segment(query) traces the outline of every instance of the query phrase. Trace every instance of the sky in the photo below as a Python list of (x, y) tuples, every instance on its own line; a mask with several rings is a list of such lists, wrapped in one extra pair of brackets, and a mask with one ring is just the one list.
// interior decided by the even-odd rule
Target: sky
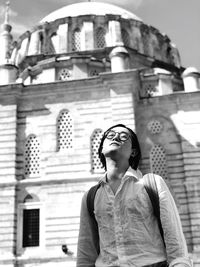
[[(143, 22), (156, 28), (162, 33), (165, 33), (177, 47), (180, 53), (182, 66), (186, 68), (191, 66), (197, 68), (200, 72), (200, 0), (99, 0), (98, 2), (101, 2), (113, 4), (125, 9), (133, 13), (143, 20)], [(75, 3), (87, 1), (81, 0), (78, 1), (74, 0), (10, 0), (10, 23), (12, 26), (12, 33), (15, 40), (26, 31), (31, 29), (40, 22), (39, 21), (50, 13), (64, 6)], [(3, 23), (5, 10), (6, 0), (0, 0), (0, 23)], [(97, 2), (96, 0), (90, 0), (94, 2)]]

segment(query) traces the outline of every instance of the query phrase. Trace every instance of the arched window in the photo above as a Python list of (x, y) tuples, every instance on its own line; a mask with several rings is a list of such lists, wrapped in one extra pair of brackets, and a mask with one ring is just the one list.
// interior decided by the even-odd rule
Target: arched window
[(149, 35), (146, 33), (144, 33), (143, 36), (143, 45), (144, 53), (145, 55), (149, 55)]
[(38, 248), (42, 248), (44, 244), (44, 217), (43, 206), (38, 197), (34, 194), (27, 194), (24, 198), (23, 203), (19, 203), (18, 207), (17, 218), (17, 250), (19, 254), (22, 254), (26, 248), (33, 249)]
[(80, 51), (81, 49), (81, 32), (80, 28), (77, 28), (73, 31), (72, 36), (72, 51)]
[(34, 247), (39, 246), (40, 230), (40, 210), (37, 206), (37, 208), (29, 206), (29, 203), (32, 203), (39, 202), (39, 198), (37, 196), (28, 194), (24, 199), (24, 203), (26, 203), (26, 208), (23, 209), (23, 239), (22, 246), (25, 247)]
[(44, 48), (45, 50), (44, 45), (44, 39), (43, 32), (39, 32), (39, 53), (45, 53), (45, 51)]
[(68, 110), (62, 110), (59, 115), (57, 122), (57, 146), (58, 150), (64, 150), (72, 148), (73, 135), (73, 131), (72, 118)]
[(98, 150), (99, 146), (103, 133), (104, 132), (100, 129), (95, 129), (91, 137), (91, 160), (92, 168), (92, 172), (101, 172), (103, 169), (103, 167), (100, 161), (98, 154)]
[(25, 145), (25, 176), (35, 176), (39, 175), (40, 171), (40, 145), (38, 139), (35, 135), (30, 135), (27, 139)]
[(168, 177), (167, 169), (166, 154), (164, 148), (160, 145), (157, 144), (151, 149), (150, 154), (150, 161), (151, 171), (156, 174), (160, 175), (162, 178), (167, 179)]
[(130, 47), (130, 40), (129, 33), (124, 29), (122, 29), (122, 39), (125, 46)]
[(98, 29), (97, 27), (95, 39), (96, 39), (96, 44), (97, 48), (104, 48), (106, 46), (105, 33), (105, 29), (101, 27), (99, 27)]
[(140, 42), (138, 37), (135, 37), (134, 40), (133, 44), (133, 48), (140, 52)]

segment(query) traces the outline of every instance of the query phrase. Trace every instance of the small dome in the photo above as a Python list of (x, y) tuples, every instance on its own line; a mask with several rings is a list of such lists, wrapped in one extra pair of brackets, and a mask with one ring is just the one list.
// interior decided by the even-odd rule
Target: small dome
[(98, 2), (83, 2), (79, 3), (68, 5), (55, 11), (51, 13), (45, 17), (40, 21), (42, 23), (55, 21), (55, 20), (67, 17), (74, 17), (84, 15), (100, 15), (105, 16), (106, 14), (119, 15), (123, 18), (128, 19), (132, 19), (136, 20), (141, 21), (141, 19), (132, 13), (124, 9), (111, 4), (104, 3)]
[(161, 68), (154, 68), (154, 72), (155, 74), (159, 74), (170, 75), (171, 73), (171, 72), (165, 69)]
[(196, 74), (200, 76), (200, 74), (198, 70), (194, 67), (189, 67), (187, 68), (186, 68), (182, 74), (183, 77), (189, 76), (193, 74)]
[(128, 56), (128, 52), (126, 48), (124, 47), (119, 46), (117, 47), (116, 47), (111, 51), (110, 56), (111, 57), (115, 56), (119, 54), (127, 54)]

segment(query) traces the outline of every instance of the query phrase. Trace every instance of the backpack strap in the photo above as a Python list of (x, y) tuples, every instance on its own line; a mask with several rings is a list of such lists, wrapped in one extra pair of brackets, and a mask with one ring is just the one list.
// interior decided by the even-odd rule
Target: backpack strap
[(144, 178), (144, 185), (145, 189), (148, 194), (152, 204), (154, 214), (157, 219), (160, 232), (161, 236), (163, 240), (164, 246), (165, 246), (164, 234), (160, 217), (160, 203), (159, 198), (158, 191), (154, 175), (153, 173), (149, 173), (151, 174), (144, 175), (143, 180)]
[(89, 189), (87, 196), (86, 202), (88, 211), (91, 218), (91, 222), (93, 226), (94, 230), (94, 233), (93, 233), (96, 240), (96, 241), (95, 245), (96, 249), (98, 255), (100, 253), (99, 240), (99, 234), (97, 221), (96, 221), (94, 213), (94, 202), (96, 193), (99, 188), (100, 188), (101, 184), (99, 183)]
[(96, 193), (99, 188), (101, 184), (100, 183), (96, 184), (97, 185), (91, 187), (88, 192), (87, 197), (87, 206), (89, 214), (93, 219), (95, 219), (94, 212), (94, 201)]

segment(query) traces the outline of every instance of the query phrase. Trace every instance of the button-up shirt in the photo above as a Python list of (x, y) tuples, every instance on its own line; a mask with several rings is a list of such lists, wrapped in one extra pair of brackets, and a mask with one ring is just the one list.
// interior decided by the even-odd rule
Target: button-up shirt
[(130, 167), (124, 176), (118, 189), (114, 194), (106, 179), (106, 174), (100, 181), (101, 185), (96, 194), (94, 202), (94, 211), (96, 220), (98, 224), (100, 252), (98, 255), (94, 245), (99, 241), (96, 237), (95, 229), (91, 221), (92, 220), (88, 212), (86, 201), (87, 195), (87, 191), (83, 197), (82, 201), (79, 236), (77, 255), (77, 267), (90, 267), (94, 266), (99, 267), (138, 267), (148, 265), (167, 260), (170, 266), (183, 266), (187, 267), (192, 265), (188, 255), (187, 248), (178, 212), (172, 196), (165, 182), (160, 176), (156, 175), (155, 176), (160, 202), (160, 214), (163, 231), (164, 231), (165, 247), (158, 226), (157, 219), (154, 214), (152, 205), (144, 186), (141, 172), (139, 170), (135, 171)]

